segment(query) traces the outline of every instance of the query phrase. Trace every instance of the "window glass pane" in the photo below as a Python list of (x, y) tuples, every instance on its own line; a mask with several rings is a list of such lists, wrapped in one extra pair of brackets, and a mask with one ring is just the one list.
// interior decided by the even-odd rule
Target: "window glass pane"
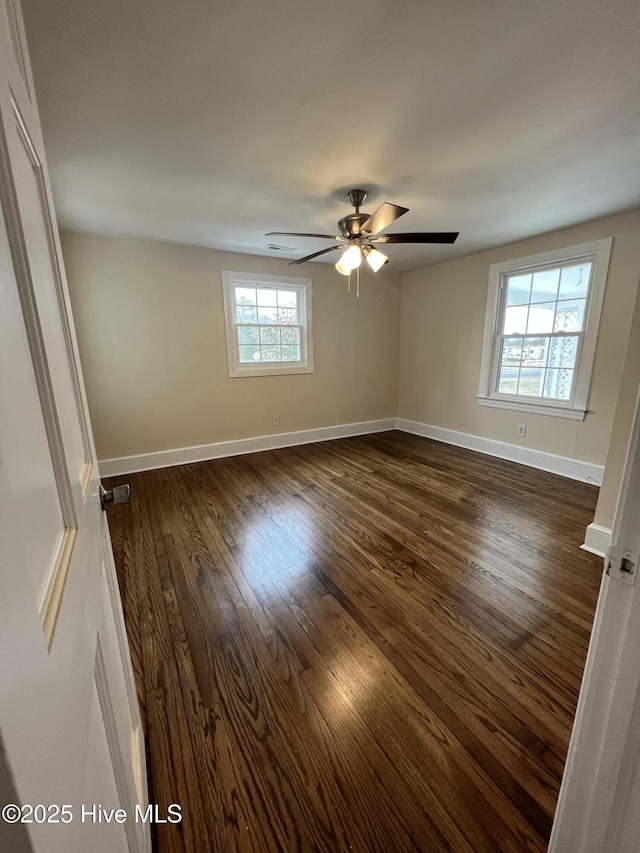
[(511, 334), (526, 333), (527, 319), (529, 309), (527, 305), (518, 305), (505, 308), (505, 314), (503, 334)]
[(523, 343), (522, 352), (522, 359), (523, 365), (527, 367), (544, 366), (546, 357), (546, 346), (547, 338), (525, 338)]
[(587, 293), (592, 263), (588, 262), (575, 266), (567, 267), (562, 270), (559, 293), (559, 299), (576, 298), (585, 298)]
[(576, 337), (565, 337), (561, 338), (554, 338), (550, 341), (548, 367), (574, 367), (579, 339)]
[(238, 341), (240, 345), (259, 344), (259, 326), (238, 326)]
[(275, 307), (258, 307), (258, 322), (261, 324), (269, 324), (273, 325), (278, 323), (278, 309)]
[(254, 307), (240, 305), (236, 305), (236, 319), (238, 323), (257, 323), (257, 309)]
[(278, 290), (277, 292), (278, 306), (282, 308), (297, 308), (297, 291), (292, 290), (288, 291)]
[(571, 388), (573, 380), (574, 371), (571, 369), (548, 369), (546, 372), (543, 397), (546, 398), (569, 400), (571, 396)]
[(577, 299), (558, 302), (554, 325), (554, 331), (581, 331), (583, 327), (584, 315), (586, 299)]
[(300, 337), (300, 329), (296, 327), (292, 328), (283, 327), (280, 331), (281, 337), (281, 341), (283, 345), (292, 345), (296, 346), (299, 345)]
[(257, 289), (257, 302), (258, 306), (277, 306), (277, 291), (274, 289), (268, 288), (270, 289)]
[(278, 346), (262, 346), (260, 350), (261, 358), (261, 362), (278, 362), (282, 360), (281, 355), (281, 348)]
[(533, 274), (533, 280), (530, 301), (533, 303), (544, 302), (548, 302), (556, 299), (560, 273), (560, 268), (557, 269), (540, 271)]
[(527, 327), (526, 329), (527, 333), (535, 333), (542, 334), (552, 332), (554, 322), (556, 303), (540, 303), (535, 305), (530, 305)]
[(252, 288), (235, 287), (235, 293), (236, 305), (249, 305), (256, 306), (256, 290)]
[(292, 325), (298, 323), (298, 313), (296, 308), (286, 308), (278, 307), (278, 322), (282, 324)]
[(531, 274), (510, 276), (506, 280), (508, 284), (506, 305), (520, 305), (528, 303), (531, 286)]
[(260, 353), (259, 348), (256, 344), (255, 346), (241, 345), (239, 348), (239, 361), (242, 363), (260, 362)]
[(542, 384), (544, 373), (544, 368), (526, 368), (521, 368), (518, 386), (518, 395), (537, 396), (541, 396)]
[(300, 351), (299, 347), (293, 346), (286, 346), (282, 345), (282, 357), (283, 361), (300, 361)]
[(262, 346), (267, 345), (280, 345), (280, 329), (277, 327), (264, 326), (260, 328), (260, 342)]
[(500, 361), (501, 364), (511, 364), (520, 362), (522, 354), (523, 338), (507, 338), (502, 340), (501, 344)]
[(515, 394), (517, 391), (519, 371), (519, 363), (511, 366), (507, 365), (501, 366), (498, 378), (497, 389), (499, 393)]

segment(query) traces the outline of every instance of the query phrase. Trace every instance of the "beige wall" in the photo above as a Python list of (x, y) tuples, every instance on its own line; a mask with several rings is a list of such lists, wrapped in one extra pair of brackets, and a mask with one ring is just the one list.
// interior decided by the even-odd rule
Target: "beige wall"
[[(399, 417), (597, 464), (605, 463), (622, 374), (640, 272), (640, 209), (473, 255), (407, 274), (402, 279), (401, 340), (399, 382)], [(477, 400), (482, 352), (489, 268), (491, 264), (609, 236), (614, 238), (588, 406), (590, 411), (583, 422), (478, 406)], [(527, 437), (519, 440), (516, 431), (518, 423), (527, 423)], [(638, 387), (638, 379), (629, 377), (629, 384)], [(620, 432), (625, 431), (622, 418)]]
[[(396, 416), (400, 302), (399, 279), (393, 273), (363, 274), (361, 299), (346, 291), (346, 280), (329, 265), (312, 263), (300, 268), (287, 267), (286, 261), (178, 245), (62, 232), (62, 244), (98, 456), (105, 459), (244, 438)], [(228, 378), (220, 270), (308, 275), (313, 281), (314, 373), (302, 375)], [(273, 414), (280, 418), (279, 427), (272, 427)]]
[(623, 470), (640, 386), (640, 288), (636, 297), (635, 310), (633, 314), (630, 333), (611, 438), (607, 456), (605, 472), (594, 519), (594, 523), (609, 529), (612, 525), (621, 483)]

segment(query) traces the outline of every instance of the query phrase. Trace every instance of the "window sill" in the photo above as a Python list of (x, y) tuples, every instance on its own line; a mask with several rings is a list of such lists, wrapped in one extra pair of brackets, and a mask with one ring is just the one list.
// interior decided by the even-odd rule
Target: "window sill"
[(567, 406), (551, 403), (545, 403), (532, 400), (526, 400), (478, 395), (477, 397), (479, 405), (489, 407), (507, 409), (529, 413), (583, 421), (588, 410), (584, 408)]
[(230, 368), (229, 373), (229, 378), (253, 377), (260, 376), (283, 375), (308, 374), (313, 372), (313, 365), (295, 366), (284, 366), (275, 364), (272, 366), (263, 366), (259, 368), (252, 366), (245, 367)]

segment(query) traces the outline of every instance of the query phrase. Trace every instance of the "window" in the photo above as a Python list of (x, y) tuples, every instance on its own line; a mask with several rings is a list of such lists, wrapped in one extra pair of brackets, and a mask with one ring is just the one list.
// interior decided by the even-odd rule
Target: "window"
[(612, 239), (610, 238), (490, 266), (489, 287), (479, 401), (481, 405), (513, 409), (575, 419), (584, 420)]
[(311, 325), (311, 280), (299, 278), (227, 271), (222, 271), (226, 327), (229, 377), (305, 373), (313, 372)]

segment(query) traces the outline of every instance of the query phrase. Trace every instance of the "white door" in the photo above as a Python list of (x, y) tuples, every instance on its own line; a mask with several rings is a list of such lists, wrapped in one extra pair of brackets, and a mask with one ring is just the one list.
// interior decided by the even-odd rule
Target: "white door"
[(611, 546), (605, 559), (605, 568), (578, 707), (548, 853), (637, 853), (640, 849), (640, 647), (640, 508), (640, 394), (637, 399), (634, 423), (628, 447), (624, 474), (612, 531)]
[(18, 850), (30, 841), (34, 853), (140, 853), (151, 850), (148, 824), (136, 820), (134, 804), (146, 805), (146, 779), (142, 733), (106, 521), (100, 507), (98, 471), (80, 369), (21, 14), (17, 0), (0, 0), (0, 639), (0, 792), (14, 798), (20, 811), (6, 809), (0, 819), (0, 850)]

